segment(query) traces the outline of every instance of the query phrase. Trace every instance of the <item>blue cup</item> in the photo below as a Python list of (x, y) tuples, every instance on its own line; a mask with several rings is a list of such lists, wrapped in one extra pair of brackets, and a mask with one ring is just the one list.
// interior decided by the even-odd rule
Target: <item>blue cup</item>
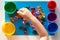
[(58, 29), (58, 25), (55, 23), (50, 23), (48, 26), (48, 30), (47, 28), (49, 35), (55, 35), (57, 33)]

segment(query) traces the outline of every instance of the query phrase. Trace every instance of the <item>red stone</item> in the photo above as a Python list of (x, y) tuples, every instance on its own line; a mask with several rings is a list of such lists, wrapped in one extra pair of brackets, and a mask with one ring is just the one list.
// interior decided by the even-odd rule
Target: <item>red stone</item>
[(35, 9), (36, 8), (31, 8), (32, 12), (31, 13), (35, 16), (36, 16)]
[(22, 21), (24, 22), (22, 23), (26, 25), (26, 21)]
[(24, 34), (27, 35), (28, 34), (26, 30), (24, 30)]

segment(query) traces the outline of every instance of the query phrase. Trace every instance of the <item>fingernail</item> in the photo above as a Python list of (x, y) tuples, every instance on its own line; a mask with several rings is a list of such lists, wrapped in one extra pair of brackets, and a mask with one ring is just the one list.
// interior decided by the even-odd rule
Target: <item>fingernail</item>
[(24, 13), (20, 10), (16, 12), (19, 14)]

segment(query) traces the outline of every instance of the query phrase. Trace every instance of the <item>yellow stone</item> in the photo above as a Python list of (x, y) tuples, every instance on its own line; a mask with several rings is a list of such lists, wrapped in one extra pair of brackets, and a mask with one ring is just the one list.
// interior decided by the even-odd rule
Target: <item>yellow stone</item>
[(38, 5), (37, 10), (41, 11), (42, 10), (40, 6), (39, 7)]
[(28, 20), (28, 19), (24, 17), (23, 20)]
[(43, 15), (39, 15), (38, 18), (42, 19), (43, 17)]
[(41, 18), (45, 18), (45, 14), (44, 13), (40, 13), (38, 16), (38, 18), (43, 19)]

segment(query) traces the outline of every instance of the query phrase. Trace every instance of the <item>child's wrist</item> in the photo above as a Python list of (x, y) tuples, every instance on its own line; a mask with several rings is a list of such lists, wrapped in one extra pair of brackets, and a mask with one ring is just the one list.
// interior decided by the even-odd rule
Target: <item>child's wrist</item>
[(29, 19), (32, 19), (33, 17), (33, 15), (31, 14), (29, 15), (27, 15), (28, 20)]

